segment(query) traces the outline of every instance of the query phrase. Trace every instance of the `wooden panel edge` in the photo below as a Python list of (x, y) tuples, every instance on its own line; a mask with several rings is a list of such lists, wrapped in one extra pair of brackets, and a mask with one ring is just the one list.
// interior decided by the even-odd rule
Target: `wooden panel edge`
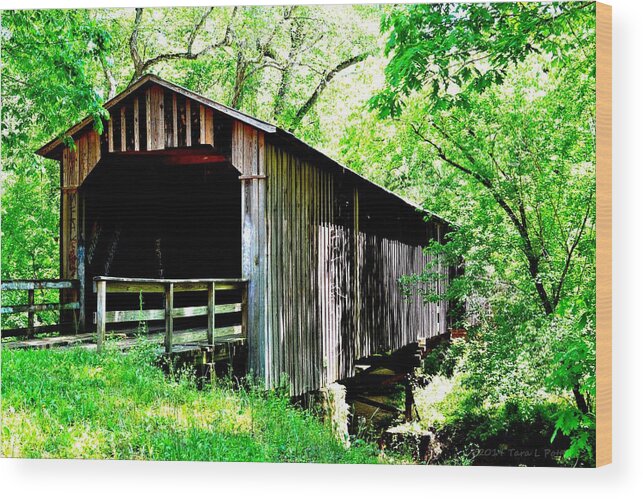
[(612, 7), (606, 4), (596, 3), (596, 48), (597, 66), (596, 89), (596, 172), (597, 206), (596, 275), (597, 283), (596, 294), (597, 334), (596, 357), (596, 467), (612, 463), (612, 225), (612, 73)]

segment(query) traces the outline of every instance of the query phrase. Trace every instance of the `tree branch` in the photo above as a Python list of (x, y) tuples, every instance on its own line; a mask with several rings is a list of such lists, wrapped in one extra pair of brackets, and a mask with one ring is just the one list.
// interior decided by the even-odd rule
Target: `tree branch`
[(117, 82), (104, 56), (100, 56), (100, 60), (104, 75), (107, 82), (108, 88), (108, 99), (113, 98), (116, 94), (117, 86)]
[[(410, 125), (416, 135), (425, 142), (429, 144), (434, 148), (441, 159), (467, 175), (472, 177), (487, 189), (498, 204), (505, 212), (521, 237), (523, 244), (523, 252), (527, 259), (529, 271), (542, 305), (547, 315), (554, 313), (554, 311), (551, 300), (540, 278), (540, 271), (539, 267), (540, 261), (540, 257), (534, 253), (529, 234), (526, 227), (507, 202), (497, 190), (490, 179), (450, 158), (446, 154), (442, 148), (436, 143), (423, 134), (415, 124)], [(476, 164), (474, 160), (466, 151), (465, 153), (472, 164)], [(440, 131), (442, 130), (433, 123), (434, 128)], [(447, 140), (450, 140), (448, 135), (446, 135)]]
[(133, 30), (130, 36), (129, 43), (130, 53), (134, 66), (134, 80), (142, 75), (142, 70), (141, 70), (143, 63), (138, 50), (138, 37), (140, 25), (142, 20), (143, 8), (136, 8), (136, 12)]
[(193, 44), (199, 32), (205, 23), (213, 9), (213, 7), (209, 7), (203, 14), (191, 33), (188, 40), (187, 52), (192, 53)]
[(306, 115), (315, 104), (327, 86), (337, 74), (354, 65), (365, 60), (371, 53), (366, 52), (350, 58), (341, 62), (334, 68), (327, 72), (324, 78), (319, 83), (310, 97), (300, 108), (297, 112), (292, 122), (289, 127), (289, 131), (294, 131), (299, 125)]
[(290, 46), (287, 65), (281, 73), (277, 92), (274, 100), (273, 113), (274, 117), (278, 117), (284, 112), (284, 102), (289, 85), (292, 73), (292, 69), (296, 59), (297, 54), (301, 47), (303, 41), (302, 32), (302, 26), (300, 22), (296, 21), (290, 31)]
[(563, 270), (559, 279), (559, 281), (553, 297), (553, 304), (555, 308), (559, 302), (562, 290), (563, 283), (570, 268), (574, 252), (579, 243), (587, 223), (591, 209), (593, 197), (593, 192), (591, 192), (588, 200), (587, 207), (582, 223), (577, 235), (568, 251)]
[(205, 24), (207, 19), (213, 10), (213, 7), (209, 7), (202, 15), (190, 33), (185, 51), (164, 53), (158, 55), (145, 61), (143, 61), (138, 50), (138, 40), (139, 30), (142, 19), (143, 8), (137, 8), (134, 26), (129, 42), (130, 52), (135, 69), (133, 77), (130, 83), (141, 77), (151, 67), (161, 62), (172, 60), (184, 59), (193, 60), (198, 58), (212, 50), (230, 44), (232, 33), (232, 24), (238, 8), (234, 6), (230, 19), (223, 36), (221, 39), (197, 52), (193, 52), (193, 47), (197, 37)]

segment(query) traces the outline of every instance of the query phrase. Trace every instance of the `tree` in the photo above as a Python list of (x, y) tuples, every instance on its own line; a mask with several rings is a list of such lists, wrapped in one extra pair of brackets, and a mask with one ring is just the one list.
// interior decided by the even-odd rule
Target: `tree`
[(335, 10), (312, 6), (286, 6), (282, 7), (236, 7), (224, 9), (135, 9), (131, 25), (123, 15), (114, 16), (119, 42), (119, 57), (131, 62), (114, 71), (114, 64), (104, 59), (103, 70), (109, 95), (113, 96), (124, 82), (130, 84), (147, 72), (156, 71), (162, 74), (169, 72), (194, 90), (207, 93), (233, 107), (243, 109), (280, 124), (291, 131), (297, 130), (327, 87), (338, 74), (365, 60), (373, 50), (373, 37), (365, 36), (355, 26), (361, 18), (354, 9), (349, 12), (356, 18), (336, 16)]
[[(589, 47), (593, 34), (588, 28), (595, 23), (594, 2), (516, 2), (510, 3), (453, 4), (449, 3), (421, 4), (393, 8), (382, 19), (382, 30), (390, 34), (384, 51), (391, 59), (386, 69), (386, 88), (372, 99), (372, 105), (378, 109), (381, 116), (395, 116), (400, 114), (406, 98), (413, 92), (429, 89), (424, 102), (427, 111), (443, 109), (456, 105), (462, 107), (470, 106), (469, 97), (505, 80), (508, 70), (534, 53), (546, 55), (552, 64), (562, 66), (575, 51)], [(595, 73), (595, 65), (589, 69)]]
[[(461, 226), (452, 236), (449, 244), (467, 259), (467, 285), (453, 286), (457, 290), (484, 290), (495, 311), (484, 341), (484, 363), (471, 361), (470, 369), (483, 368), (488, 389), (503, 385), (499, 372), (514, 380), (520, 362), (533, 365), (531, 380), (534, 386), (552, 371), (550, 389), (569, 390), (576, 406), (575, 421), (585, 421), (592, 411), (594, 323), (586, 318), (578, 329), (568, 317), (587, 317), (594, 308), (595, 132), (594, 99), (595, 95), (594, 10), (591, 3), (574, 2), (557, 4), (437, 4), (394, 7), (383, 19), (382, 28), (388, 31), (386, 85), (370, 102), (380, 117), (394, 117), (393, 130), (406, 138), (396, 141), (394, 156), (403, 157), (393, 181), (428, 178), (423, 203), (448, 217), (450, 208)], [(588, 424), (577, 424), (574, 443), (588, 442)], [(566, 328), (570, 332), (561, 336), (556, 328)], [(562, 349), (553, 339), (562, 339)]]
[(109, 32), (91, 18), (87, 10), (4, 11), (2, 17), (2, 83), (1, 87), (2, 115), (2, 266), (2, 278), (33, 278), (56, 277), (58, 272), (58, 233), (59, 173), (57, 165), (36, 156), (34, 150), (64, 129), (79, 116), (79, 109), (94, 116), (99, 127), (104, 114), (101, 95), (95, 90), (94, 76), (112, 41)]

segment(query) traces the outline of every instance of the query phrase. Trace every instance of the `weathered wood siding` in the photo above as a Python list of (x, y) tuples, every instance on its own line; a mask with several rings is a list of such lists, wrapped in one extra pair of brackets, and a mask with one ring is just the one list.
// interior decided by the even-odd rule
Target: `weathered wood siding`
[(215, 112), (210, 108), (185, 96), (176, 93), (157, 85), (150, 85), (139, 90), (109, 109), (110, 118), (105, 122), (103, 132), (100, 136), (92, 129), (81, 131), (74, 138), (74, 148), (64, 147), (62, 151), (62, 188), (75, 188), (80, 186), (99, 161), (109, 153), (157, 151), (173, 148), (203, 145), (215, 146)]
[(265, 168), (264, 133), (235, 120), (232, 127), (231, 162), (240, 172), (242, 196), (241, 206), (242, 228), (242, 277), (248, 280), (247, 293), (247, 332), (249, 351), (249, 367), (253, 374), (266, 381), (266, 377), (270, 371), (270, 354), (271, 348), (267, 343), (270, 336), (268, 332), (270, 325), (267, 321), (269, 310), (267, 282), (266, 277), (268, 268), (266, 202), (266, 175)]
[[(369, 355), (397, 349), (423, 338), (447, 332), (447, 303), (425, 304), (417, 295), (405, 300), (398, 282), (400, 276), (420, 273), (429, 265), (448, 277), (448, 270), (421, 250), (429, 236), (440, 237), (444, 227), (439, 224), (424, 224), (421, 214), (411, 213), (402, 218), (394, 213), (370, 213), (379, 197), (346, 175), (311, 163), (267, 141), (265, 145), (265, 170), (267, 190), (265, 203), (266, 239), (260, 250), (266, 249), (266, 275), (261, 278), (266, 290), (266, 313), (263, 343), (265, 350), (265, 381), (272, 386), (278, 385), (283, 374), (287, 376), (293, 394), (300, 394), (353, 375), (355, 361)], [(365, 205), (359, 201), (362, 197), (369, 200)], [(378, 224), (389, 226), (379, 231)], [(436, 286), (446, 286), (444, 282), (436, 282)], [(405, 221), (414, 226), (405, 228)]]
[(103, 149), (107, 152), (123, 152), (156, 151), (173, 148), (201, 145), (215, 145), (215, 122), (214, 111), (208, 107), (187, 97), (157, 85), (151, 85), (140, 90), (110, 109), (110, 119), (102, 138)]

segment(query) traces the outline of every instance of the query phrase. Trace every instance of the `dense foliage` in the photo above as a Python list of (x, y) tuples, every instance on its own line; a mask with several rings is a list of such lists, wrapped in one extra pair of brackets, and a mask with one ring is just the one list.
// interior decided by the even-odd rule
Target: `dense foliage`
[[(446, 376), (459, 380), (444, 417), (477, 407), (492, 419), (509, 407), (519, 407), (520, 421), (546, 421), (553, 440), (568, 439), (566, 463), (592, 463), (594, 446), (595, 352), (595, 14), (592, 2), (318, 7), (314, 6), (154, 9), (7, 11), (2, 15), (2, 278), (56, 277), (58, 254), (58, 166), (34, 156), (33, 150), (86, 115), (101, 116), (100, 104), (145, 72), (152, 72), (287, 128), (372, 180), (419, 203), (457, 224), (444, 247), (426, 246), (453, 262), (465, 262), (465, 273), (448, 288), (448, 298), (468, 303), (462, 321), (470, 333)], [(422, 275), (403, 278), (405, 291), (423, 293), (427, 300), (437, 299), (427, 285), (434, 276), (429, 269)], [(549, 409), (551, 417), (533, 416)]]
[[(573, 440), (565, 457), (591, 460), (593, 454), (595, 377), (595, 70), (595, 17), (592, 3), (423, 5), (395, 8), (383, 19), (383, 28), (391, 34), (385, 51), (390, 54), (385, 88), (370, 101), (380, 117), (395, 117), (386, 128), (363, 134), (358, 124), (345, 144), (361, 142), (360, 154), (352, 148), (353, 165), (363, 171), (385, 165), (396, 183), (409, 186), (422, 197), (426, 207), (459, 223), (444, 249), (455, 261), (464, 256), (467, 272), (449, 290), (450, 298), (483, 296), (487, 312), (478, 318), (463, 365), (464, 385), (475, 389), (480, 403), (501, 403), (514, 396), (534, 401), (560, 397), (570, 400), (559, 412), (555, 427)], [(423, 292), (423, 284), (435, 277), (429, 273), (407, 279), (406, 284)], [(396, 136), (383, 151), (372, 147), (379, 133)]]

